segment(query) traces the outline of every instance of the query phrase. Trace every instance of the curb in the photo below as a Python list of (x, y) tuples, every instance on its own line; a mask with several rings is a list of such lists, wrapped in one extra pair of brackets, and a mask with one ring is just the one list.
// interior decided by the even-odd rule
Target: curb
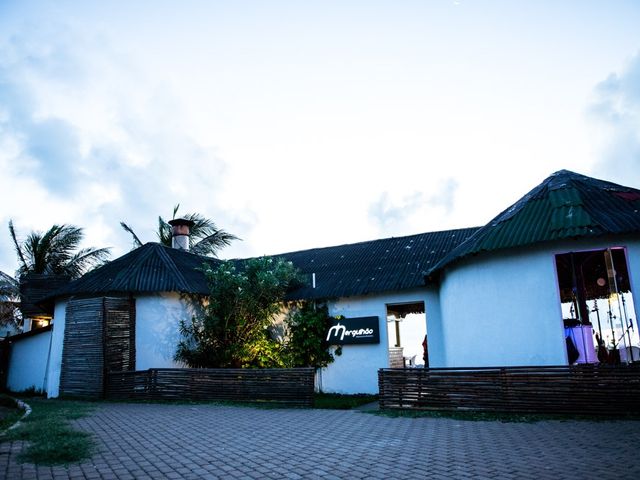
[(27, 417), (31, 414), (32, 410), (30, 406), (26, 403), (20, 400), (10, 397), (15, 401), (19, 409), (23, 409), (25, 412), (18, 421), (0, 433), (0, 437), (6, 435), (10, 431), (20, 426), (21, 422)]
[(380, 410), (379, 403), (378, 399), (376, 401), (353, 408), (352, 410), (363, 412), (375, 412)]

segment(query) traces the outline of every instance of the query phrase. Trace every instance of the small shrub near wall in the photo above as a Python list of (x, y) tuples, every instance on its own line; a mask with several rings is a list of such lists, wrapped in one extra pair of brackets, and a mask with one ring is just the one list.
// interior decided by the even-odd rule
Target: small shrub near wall
[[(288, 332), (288, 341), (285, 349), (287, 365), (291, 367), (308, 367), (323, 368), (335, 360), (329, 349), (329, 345), (326, 340), (326, 334), (331, 325), (331, 317), (329, 317), (326, 305), (316, 306), (311, 303), (304, 303), (291, 310), (286, 321)], [(336, 354), (340, 356), (341, 350), (336, 350)]]

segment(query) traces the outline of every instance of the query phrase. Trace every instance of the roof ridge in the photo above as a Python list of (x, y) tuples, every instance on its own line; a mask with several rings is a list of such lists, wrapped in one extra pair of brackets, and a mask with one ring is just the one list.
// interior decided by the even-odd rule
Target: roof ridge
[(222, 261), (216, 257), (211, 257), (195, 253), (188, 250), (184, 250), (171, 247), (163, 244), (159, 242), (146, 242), (143, 246), (149, 245), (153, 245), (153, 246), (161, 249), (165, 252), (172, 252), (172, 254), (183, 255), (187, 255), (191, 257), (196, 257), (201, 259), (204, 261), (209, 261), (213, 260)]
[[(170, 248), (158, 243), (158, 247), (159, 256), (164, 262), (166, 267), (175, 275), (179, 288), (188, 291), (190, 287), (186, 279), (171, 257), (169, 253), (163, 249)], [(177, 251), (179, 250), (173, 249)]]

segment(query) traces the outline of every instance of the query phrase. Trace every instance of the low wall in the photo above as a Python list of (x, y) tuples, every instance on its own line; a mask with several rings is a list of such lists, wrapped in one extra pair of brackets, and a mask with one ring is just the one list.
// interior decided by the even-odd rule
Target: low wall
[(640, 414), (640, 365), (633, 364), (628, 366), (590, 365), (566, 366), (462, 368), (412, 369), (379, 369), (380, 409), (406, 409), (535, 413), (607, 415)]
[(46, 389), (45, 382), (46, 372), (51, 336), (51, 327), (45, 327), (8, 338), (10, 349), (6, 388), (13, 392), (21, 392), (32, 388), (39, 392)]
[(107, 374), (106, 397), (110, 399), (170, 399), (216, 400), (250, 402), (272, 402), (295, 406), (313, 407), (314, 383), (314, 368), (295, 368), (293, 369), (151, 369), (144, 371), (112, 372)]

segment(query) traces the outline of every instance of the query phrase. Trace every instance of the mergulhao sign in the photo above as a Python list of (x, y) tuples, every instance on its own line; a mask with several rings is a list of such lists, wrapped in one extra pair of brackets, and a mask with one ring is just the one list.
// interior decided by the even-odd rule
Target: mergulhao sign
[(373, 344), (380, 343), (379, 330), (379, 317), (371, 316), (373, 317), (342, 318), (334, 320), (326, 335), (326, 341), (331, 345), (369, 344)]

